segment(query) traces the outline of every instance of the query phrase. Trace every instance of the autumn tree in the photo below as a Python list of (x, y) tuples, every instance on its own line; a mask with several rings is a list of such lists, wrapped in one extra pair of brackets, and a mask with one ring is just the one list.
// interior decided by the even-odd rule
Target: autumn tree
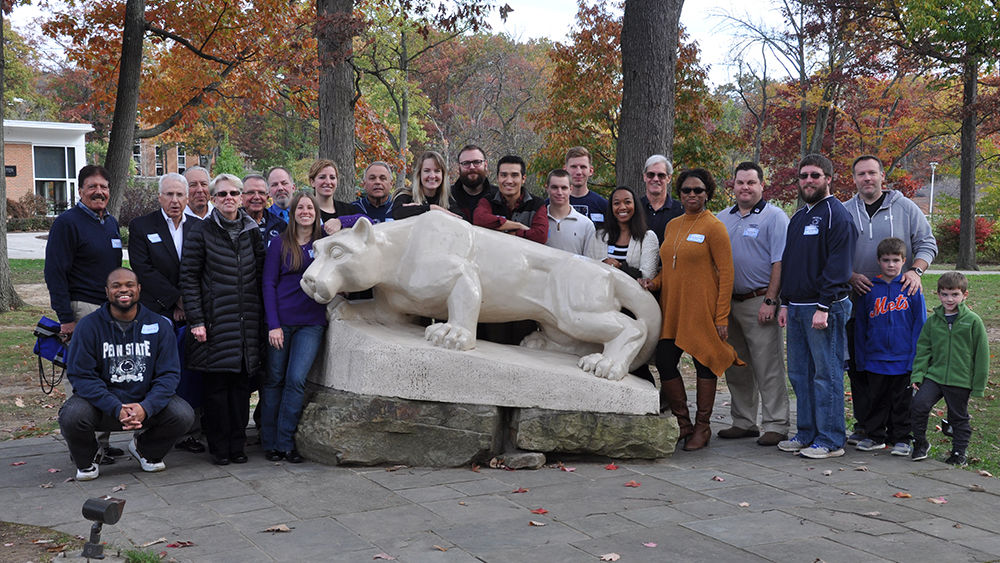
[[(6, 175), (2, 174), (0, 178), (0, 200), (5, 204), (0, 206), (0, 311), (8, 311), (25, 305), (15, 290), (12, 282), (10, 266), (8, 258), (7, 233), (6, 179)], [(0, 100), (6, 100), (6, 93), (5, 89), (7, 69), (5, 53), (6, 49), (6, 36), (7, 24), (6, 17), (13, 7), (11, 2), (4, 0), (0, 6)], [(4, 161), (4, 142), (3, 127), (0, 125), (0, 161)], [(6, 114), (7, 109), (5, 103), (0, 103), (0, 124)]]
[(621, 133), (616, 150), (616, 183), (620, 185), (641, 186), (643, 164), (650, 154), (663, 154), (669, 158), (673, 155), (677, 53), (679, 21), (684, 0), (625, 0), (621, 39), (622, 100), (620, 122)]

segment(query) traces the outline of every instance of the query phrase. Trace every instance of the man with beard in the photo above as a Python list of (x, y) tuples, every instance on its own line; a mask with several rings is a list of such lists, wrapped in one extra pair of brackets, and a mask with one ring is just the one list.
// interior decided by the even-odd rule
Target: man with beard
[(266, 207), (268, 194), (266, 178), (259, 174), (249, 174), (243, 178), (244, 187), (242, 195), (242, 206), (249, 216), (257, 222), (265, 244), (269, 244), (272, 239), (286, 229), (288, 223)]
[(295, 190), (295, 185), (291, 178), (290, 172), (285, 167), (272, 167), (267, 174), (267, 182), (271, 198), (274, 203), (267, 209), (272, 213), (280, 218), (287, 223), (289, 220), (289, 212), (288, 207), (291, 200), (292, 194)]
[(183, 174), (188, 183), (188, 202), (184, 212), (199, 219), (204, 219), (211, 211), (214, 207), (210, 200), (209, 190), (210, 178), (209, 172), (204, 167), (196, 166), (185, 170)]
[(488, 162), (482, 149), (475, 145), (470, 144), (462, 148), (458, 153), (459, 173), (458, 181), (452, 186), (451, 193), (464, 219), (471, 223), (473, 219), (473, 213), (482, 198), (492, 199), (496, 193), (496, 188), (489, 183), (487, 176)]
[(815, 459), (844, 456), (845, 429), (843, 380), (846, 345), (846, 322), (851, 317), (850, 282), (858, 232), (845, 208), (830, 192), (833, 175), (833, 163), (823, 155), (809, 154), (799, 162), (799, 196), (806, 203), (790, 219), (781, 264), (781, 309), (778, 316), (779, 327), (787, 327), (787, 353), (788, 375), (796, 395), (797, 407), (797, 434), (777, 444), (779, 449)]
[(129, 445), (130, 452), (145, 472), (157, 472), (166, 469), (162, 459), (193, 422), (194, 414), (190, 406), (174, 393), (179, 379), (178, 351), (172, 327), (166, 318), (139, 304), (140, 287), (136, 275), (128, 268), (116, 268), (107, 276), (105, 291), (108, 303), (81, 320), (67, 358), (67, 375), (75, 390), (59, 411), (59, 425), (77, 469), (76, 481), (97, 479), (100, 468), (94, 460), (99, 446), (93, 435), (95, 431), (139, 430)]

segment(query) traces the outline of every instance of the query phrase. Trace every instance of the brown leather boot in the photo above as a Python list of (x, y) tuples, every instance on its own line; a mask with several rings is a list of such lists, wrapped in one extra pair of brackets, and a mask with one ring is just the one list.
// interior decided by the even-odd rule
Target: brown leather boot
[(687, 403), (687, 397), (682, 378), (678, 377), (662, 382), (660, 394), (660, 413), (666, 412), (668, 408), (678, 421), (679, 430), (678, 441), (685, 440), (692, 434), (693, 428)]
[(711, 436), (711, 429), (710, 425), (716, 392), (717, 378), (708, 379), (702, 378), (697, 378), (697, 410), (695, 418), (695, 423), (692, 435), (685, 443), (683, 449), (688, 452), (707, 447)]

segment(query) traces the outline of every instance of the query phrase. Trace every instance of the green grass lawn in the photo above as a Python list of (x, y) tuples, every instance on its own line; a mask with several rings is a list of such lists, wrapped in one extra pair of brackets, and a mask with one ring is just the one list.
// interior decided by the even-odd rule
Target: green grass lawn
[(38, 283), (44, 283), (44, 278), (43, 270), (44, 268), (44, 259), (9, 259), (13, 284)]

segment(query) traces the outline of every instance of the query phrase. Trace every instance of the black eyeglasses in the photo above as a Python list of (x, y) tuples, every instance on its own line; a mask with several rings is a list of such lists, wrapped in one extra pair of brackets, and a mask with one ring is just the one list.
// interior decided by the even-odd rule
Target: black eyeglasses
[(646, 178), (651, 180), (657, 178), (661, 180), (665, 180), (669, 175), (663, 172), (658, 173), (652, 172), (646, 172), (645, 175)]
[(459, 162), (460, 166), (464, 168), (477, 167), (483, 165), (485, 162), (485, 160), (478, 159), (476, 160), (468, 160)]
[(700, 187), (682, 187), (679, 191), (683, 194), (689, 194), (693, 193), (697, 195), (703, 194), (707, 191), (706, 188)]
[(227, 196), (240, 197), (243, 192), (236, 190), (232, 191), (217, 191), (213, 196), (223, 198)]
[(817, 179), (825, 176), (825, 174), (820, 172), (814, 172), (808, 173), (800, 172), (798, 175), (799, 179), (804, 180), (808, 178)]

